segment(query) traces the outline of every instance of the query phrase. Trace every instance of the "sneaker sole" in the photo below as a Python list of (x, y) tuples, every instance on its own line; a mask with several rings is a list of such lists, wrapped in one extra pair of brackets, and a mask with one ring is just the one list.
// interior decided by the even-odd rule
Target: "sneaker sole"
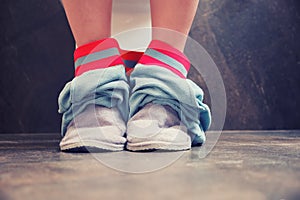
[(124, 144), (115, 144), (102, 142), (96, 141), (79, 141), (81, 142), (77, 142), (66, 144), (60, 145), (60, 147), (61, 151), (80, 152), (95, 152), (100, 150), (109, 151), (120, 151), (124, 150)]
[(126, 146), (126, 149), (132, 151), (141, 151), (154, 150), (158, 150), (175, 151), (183, 151), (191, 149), (191, 147), (189, 143), (177, 143), (158, 141), (144, 141), (146, 142), (142, 142), (132, 143), (128, 142)]

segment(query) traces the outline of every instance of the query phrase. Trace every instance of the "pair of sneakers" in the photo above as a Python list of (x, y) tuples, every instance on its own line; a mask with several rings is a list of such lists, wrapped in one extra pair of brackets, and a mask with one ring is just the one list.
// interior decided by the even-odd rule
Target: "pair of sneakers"
[[(65, 86), (59, 98), (60, 113), (64, 113), (62, 127), (63, 138), (59, 145), (62, 151), (74, 151), (92, 148), (113, 151), (127, 149), (133, 151), (154, 150), (186, 150), (191, 148), (192, 143), (202, 144), (205, 140), (204, 131), (208, 129), (210, 122), (210, 110), (203, 102), (203, 91), (195, 84), (186, 78), (190, 65), (188, 58), (181, 52), (168, 44), (157, 40), (152, 41), (136, 65), (128, 82), (124, 69), (124, 63), (121, 58), (117, 41), (111, 38), (84, 45), (76, 49), (74, 54), (75, 70), (75, 78)], [(130, 119), (127, 121), (128, 114)]]
[(67, 131), (60, 143), (60, 147), (62, 151), (83, 151), (97, 149), (97, 150), (118, 151), (125, 149), (132, 151), (157, 150), (186, 150), (191, 148), (191, 138), (187, 133), (185, 126), (181, 124), (176, 112), (171, 107), (150, 103), (149, 103), (132, 117), (127, 123), (123, 119), (117, 108), (109, 108), (101, 106), (89, 105), (82, 113), (75, 117), (68, 127)]

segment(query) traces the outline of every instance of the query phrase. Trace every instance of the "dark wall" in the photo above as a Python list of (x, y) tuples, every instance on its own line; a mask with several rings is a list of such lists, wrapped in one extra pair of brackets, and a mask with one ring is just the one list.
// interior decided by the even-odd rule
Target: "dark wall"
[(227, 115), (225, 125), (225, 129), (300, 129), (300, 88), (300, 1), (296, 0), (223, 0), (224, 1), (214, 0), (206, 1), (202, 0), (193, 26), (191, 32), (191, 36), (202, 44), (212, 56), (217, 65), (221, 71), (226, 89), (227, 101)]
[(49, 132), (58, 131), (60, 126), (60, 117), (57, 113), (57, 97), (65, 82), (71, 78), (73, 73), (72, 54), (74, 42), (59, 1), (49, 0), (7, 0), (1, 2), (1, 49), (0, 54), (2, 62), (1, 71), (0, 88), (0, 124), (1, 122), (0, 132)]
[[(221, 1), (215, 0), (207, 1), (201, 0), (199, 7), (190, 35), (205, 47), (215, 61), (223, 77), (227, 95), (228, 108), (225, 129), (300, 129), (300, 108), (300, 77), (300, 44), (299, 40), (300, 24), (300, 3), (296, 0), (227, 0)], [(75, 45), (62, 8), (58, 1), (50, 0), (4, 0), (1, 5), (0, 38), (1, 46), (0, 55), (2, 60), (0, 86), (0, 132), (58, 132), (60, 127), (60, 117), (57, 113), (57, 97), (65, 82), (71, 79), (73, 75), (72, 50)], [(191, 72), (191, 78), (200, 83), (200, 79)]]

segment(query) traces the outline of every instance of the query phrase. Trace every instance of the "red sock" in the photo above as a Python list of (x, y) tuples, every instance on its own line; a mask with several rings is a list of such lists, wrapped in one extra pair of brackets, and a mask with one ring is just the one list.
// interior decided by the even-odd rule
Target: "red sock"
[(168, 69), (182, 78), (186, 78), (188, 72), (190, 68), (190, 63), (188, 59), (182, 52), (168, 44), (164, 42), (157, 40), (153, 40), (149, 45), (147, 49), (144, 54), (139, 61), (140, 64), (161, 67)]
[(134, 67), (138, 62), (140, 58), (141, 58), (144, 53), (145, 52), (129, 51), (125, 50), (121, 50), (121, 54), (122, 54), (121, 56), (123, 60), (125, 67), (126, 72), (130, 73), (131, 69), (132, 71)]
[(88, 71), (98, 69), (105, 68), (118, 65), (123, 65), (123, 63), (120, 54), (118, 42), (115, 39), (111, 38), (101, 40), (97, 41), (78, 47), (75, 51), (74, 54), (75, 72), (75, 76), (79, 76), (84, 73)]

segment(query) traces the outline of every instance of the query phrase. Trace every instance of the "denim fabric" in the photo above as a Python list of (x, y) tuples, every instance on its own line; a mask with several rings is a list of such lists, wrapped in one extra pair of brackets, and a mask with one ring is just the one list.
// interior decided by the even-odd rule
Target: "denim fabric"
[(142, 107), (151, 102), (156, 104), (167, 105), (173, 108), (177, 113), (182, 123), (187, 127), (188, 131), (193, 136), (193, 145), (204, 143), (206, 139), (205, 132), (209, 127), (211, 122), (211, 115), (209, 107), (203, 103), (203, 90), (192, 81), (188, 79), (181, 78), (169, 70), (162, 67), (157, 66), (137, 64), (130, 77), (130, 85), (132, 89), (132, 94), (129, 101), (130, 109), (130, 118), (142, 108)]
[(129, 85), (128, 85), (124, 67), (123, 65), (117, 65), (117, 66), (101, 69), (94, 70), (86, 72), (81, 75), (76, 77), (71, 81), (67, 83), (61, 92), (58, 99), (59, 113), (63, 114), (62, 118), (61, 133), (63, 137), (66, 132), (67, 128), (72, 120), (85, 109), (88, 105), (93, 104), (110, 108), (115, 106), (119, 111), (124, 121), (127, 121), (129, 109), (128, 105), (129, 93)]

